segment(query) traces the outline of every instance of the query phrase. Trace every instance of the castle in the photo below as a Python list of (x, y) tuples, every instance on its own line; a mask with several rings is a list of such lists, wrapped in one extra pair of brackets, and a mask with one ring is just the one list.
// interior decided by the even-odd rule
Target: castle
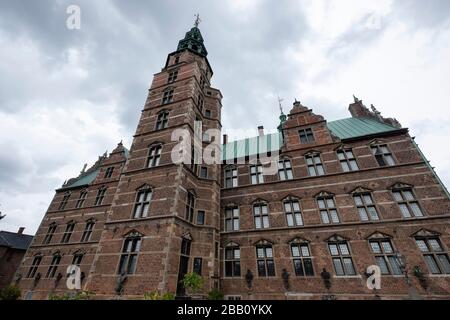
[[(195, 162), (177, 163), (172, 162), (172, 150), (179, 142), (172, 139), (173, 130), (180, 129), (188, 132), (193, 146), (197, 131), (195, 124), (201, 121), (203, 133), (210, 129), (221, 130), (222, 93), (210, 85), (213, 74), (202, 35), (196, 24), (178, 44), (177, 50), (168, 55), (164, 68), (154, 76), (130, 149), (119, 143), (113, 151), (100, 157), (96, 163), (58, 189), (13, 280), (21, 288), (24, 299), (47, 299), (49, 295), (69, 292), (66, 282), (68, 265), (80, 266), (81, 290), (95, 292), (95, 299), (141, 299), (146, 292), (171, 293), (183, 298), (187, 293), (180, 281), (188, 273), (197, 273), (204, 279), (203, 296), (213, 289), (221, 290), (227, 299), (436, 299), (450, 298), (450, 264), (448, 255), (450, 210), (449, 194), (408, 132), (396, 119), (384, 118), (373, 106), (370, 111), (356, 96), (349, 107), (351, 118), (328, 122), (297, 100), (287, 115), (281, 113), (278, 131), (267, 135), (261, 127), (257, 137), (230, 142), (224, 135), (220, 162), (216, 163)], [(378, 266), (381, 273), (381, 284), (378, 289), (367, 285), (370, 266)], [(266, 175), (262, 158), (277, 158), (275, 171)], [(222, 138), (202, 135), (199, 148)]]

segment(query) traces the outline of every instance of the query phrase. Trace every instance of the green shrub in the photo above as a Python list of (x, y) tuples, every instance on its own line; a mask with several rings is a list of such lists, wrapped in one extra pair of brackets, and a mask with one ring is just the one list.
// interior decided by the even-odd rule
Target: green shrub
[(93, 292), (85, 291), (79, 291), (74, 294), (72, 293), (66, 293), (58, 295), (59, 294), (51, 294), (48, 296), (48, 300), (90, 300), (94, 294)]
[(13, 300), (17, 300), (20, 298), (21, 294), (21, 292), (19, 288), (15, 285), (8, 285), (10, 286), (6, 287), (1, 290), (0, 291), (0, 300), (9, 300), (9, 301)]
[(186, 273), (182, 281), (182, 283), (185, 289), (192, 291), (192, 293), (195, 293), (199, 291), (203, 288), (203, 278), (199, 275), (196, 273)]
[(224, 293), (221, 291), (217, 289), (212, 289), (208, 294), (208, 300), (223, 300), (224, 298)]
[(174, 300), (175, 298), (175, 297), (172, 293), (168, 292), (161, 295), (156, 291), (152, 291), (154, 292), (145, 293), (144, 296), (144, 300)]

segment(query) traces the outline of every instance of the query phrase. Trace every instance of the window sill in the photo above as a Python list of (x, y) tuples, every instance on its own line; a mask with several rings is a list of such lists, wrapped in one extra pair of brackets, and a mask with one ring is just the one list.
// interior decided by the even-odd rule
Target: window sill
[(347, 276), (340, 276), (334, 275), (333, 278), (338, 279), (361, 279), (362, 277), (361, 275)]

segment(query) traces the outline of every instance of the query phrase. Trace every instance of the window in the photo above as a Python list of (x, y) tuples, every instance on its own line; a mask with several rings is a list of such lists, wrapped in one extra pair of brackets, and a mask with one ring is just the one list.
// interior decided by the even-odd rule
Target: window
[(295, 199), (288, 199), (283, 202), (285, 214), (286, 214), (287, 224), (289, 227), (298, 226), (303, 226), (303, 224), (302, 213), (301, 213), (299, 201)]
[(61, 261), (61, 257), (59, 254), (55, 254), (53, 257), (50, 265), (46, 275), (46, 278), (52, 278), (54, 277), (59, 265), (60, 261)]
[(310, 155), (306, 155), (305, 158), (308, 170), (309, 176), (318, 176), (323, 175), (325, 174), (323, 165), (321, 161), (321, 158), (319, 154), (314, 154)]
[(195, 202), (195, 195), (190, 192), (188, 192), (187, 197), (186, 210), (185, 215), (185, 219), (192, 223), (194, 218)]
[(139, 191), (137, 195), (133, 213), (133, 218), (136, 219), (148, 217), (149, 207), (150, 207), (150, 203), (152, 196), (152, 190), (149, 189), (145, 190)]
[(62, 238), (61, 243), (68, 243), (70, 239), (74, 229), (75, 225), (75, 223), (73, 222), (69, 222), (66, 227), (66, 229), (64, 233)]
[(210, 118), (211, 118), (211, 110), (206, 109), (205, 112), (205, 117)]
[(266, 245), (262, 246), (257, 246), (256, 248), (258, 273), (259, 277), (275, 277), (275, 268), (273, 256), (273, 250), (271, 245)]
[(200, 210), (198, 211), (197, 212), (197, 220), (196, 224), (199, 225), (204, 225), (205, 223), (205, 211)]
[(200, 81), (200, 89), (203, 90), (206, 84), (206, 80), (204, 76), (202, 75), (201, 74)]
[(162, 145), (157, 145), (150, 147), (147, 160), (147, 166), (148, 168), (152, 168), (158, 166), (160, 162), (162, 147)]
[(49, 225), (47, 233), (43, 241), (43, 244), (48, 244), (50, 243), (55, 232), (57, 227), (56, 223), (53, 223)]
[(174, 90), (172, 89), (170, 90), (168, 90), (164, 91), (163, 95), (162, 102), (163, 105), (172, 102), (173, 98)]
[(370, 193), (364, 193), (362, 194), (356, 194), (353, 196), (361, 221), (378, 221), (379, 217), (374, 203), (372, 197)]
[(219, 243), (217, 240), (215, 243), (215, 247), (214, 258), (217, 259), (219, 258)]
[(229, 168), (225, 170), (225, 186), (226, 188), (230, 188), (237, 187), (238, 185), (238, 171), (236, 167), (232, 167), (234, 168)]
[(159, 113), (158, 113), (156, 125), (156, 130), (159, 130), (164, 129), (168, 127), (168, 122), (169, 112), (167, 111), (163, 111)]
[(114, 167), (108, 167), (105, 173), (104, 179), (105, 178), (111, 178), (114, 170)]
[(250, 170), (251, 182), (253, 184), (257, 184), (262, 183), (264, 182), (263, 173), (263, 169), (262, 165), (252, 165), (254, 166), (250, 166)]
[(389, 150), (387, 146), (388, 145), (379, 145), (377, 146), (373, 146), (371, 147), (372, 153), (375, 157), (380, 167), (388, 166), (392, 166), (395, 165), (395, 162), (391, 152)]
[(289, 180), (293, 179), (293, 174), (291, 165), (291, 161), (286, 159), (287, 160), (282, 160), (278, 162), (278, 171), (279, 179), (283, 181), (285, 180)]
[(239, 209), (236, 205), (235, 207), (230, 207), (226, 208), (225, 213), (225, 231), (238, 231), (240, 228), (240, 216)]
[(225, 277), (240, 277), (241, 275), (240, 260), (240, 250), (239, 246), (231, 246), (225, 248)]
[(202, 258), (194, 258), (193, 265), (193, 272), (199, 275), (201, 275), (202, 267)]
[(140, 250), (141, 244), (141, 237), (131, 237), (124, 240), (122, 252), (119, 265), (118, 274), (134, 274), (136, 269), (137, 260), (138, 254)]
[(174, 71), (169, 73), (168, 79), (167, 83), (174, 83), (172, 82), (176, 81), (178, 74), (178, 70), (176, 70)]
[(66, 194), (65, 194), (59, 206), (58, 210), (64, 210), (67, 204), (70, 197), (70, 194), (68, 193)]
[(291, 243), (291, 251), (293, 262), (294, 269), (296, 276), (314, 276), (314, 271), (313, 267), (311, 254), (310, 249), (308, 243)]
[(423, 217), (424, 215), (420, 207), (418, 202), (415, 197), (412, 189), (404, 189), (402, 190), (393, 190), (393, 195), (399, 206), (403, 217), (406, 218), (419, 217)]
[(108, 189), (104, 188), (100, 188), (98, 191), (95, 201), (95, 204), (93, 205), (97, 206), (102, 205), (103, 201), (105, 197), (106, 191)]
[(40, 264), (42, 260), (42, 256), (38, 255), (40, 256), (35, 256), (33, 259), (32, 264), (27, 274), (27, 278), (34, 278)]
[(267, 204), (263, 203), (258, 203), (260, 204), (255, 204), (253, 207), (254, 218), (255, 228), (258, 229), (269, 228), (269, 217), (268, 208)]
[(203, 110), (203, 102), (204, 104), (203, 98), (201, 94), (198, 95), (197, 103), (197, 107), (201, 110)]
[(90, 240), (93, 230), (95, 223), (93, 220), (87, 222), (84, 230), (80, 241), (83, 242), (87, 242)]
[(174, 64), (178, 64), (180, 60), (180, 56), (176, 56), (175, 59)]
[(324, 197), (321, 197), (317, 199), (318, 204), (322, 221), (324, 224), (328, 224), (332, 223), (335, 224), (340, 223), (340, 221), (333, 196), (328, 196)]
[(334, 268), (337, 276), (347, 276), (356, 275), (356, 273), (351, 256), (349, 248), (347, 242), (341, 242), (337, 243), (329, 243), (329, 248), (332, 258)]
[(383, 240), (369, 240), (370, 247), (375, 256), (377, 264), (380, 268), (383, 275), (401, 275), (402, 273), (400, 266), (394, 252), (394, 250), (391, 242), (388, 238)]
[(200, 178), (202, 178), (207, 179), (208, 177), (208, 168), (206, 167), (201, 167), (200, 170)]
[(181, 250), (181, 254), (187, 256), (191, 255), (190, 254), (191, 241), (189, 239), (183, 238), (182, 237)]
[(76, 205), (76, 208), (82, 208), (85, 202), (88, 192), (86, 191), (81, 191), (80, 194), (79, 200), (78, 198)]
[(72, 261), (72, 265), (75, 265), (80, 266), (84, 256), (82, 253), (78, 253), (74, 254)]
[(359, 170), (355, 157), (352, 151), (353, 150), (347, 149), (349, 150), (338, 150), (337, 153), (338, 158), (340, 162), (342, 168), (344, 172), (356, 171)]
[(299, 130), (300, 142), (303, 143), (311, 143), (315, 142), (315, 139), (311, 128), (309, 128), (305, 129)]
[(450, 274), (450, 263), (448, 255), (445, 251), (438, 237), (430, 237), (428, 238), (416, 238), (416, 243), (422, 253), (429, 270), (433, 274)]

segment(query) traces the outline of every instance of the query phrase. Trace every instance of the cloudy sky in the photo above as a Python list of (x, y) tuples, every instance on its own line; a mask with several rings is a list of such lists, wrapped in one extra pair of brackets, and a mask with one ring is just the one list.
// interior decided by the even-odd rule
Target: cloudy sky
[[(30, 1), (2, 0), (0, 7), (0, 210), (8, 216), (0, 222), (0, 229), (16, 231), (19, 226), (25, 226), (28, 233), (35, 233), (56, 189), (67, 179), (77, 175), (86, 161), (91, 165), (106, 150), (112, 150), (121, 139), (129, 146), (154, 73), (163, 67), (168, 53), (175, 50), (178, 42), (192, 25), (195, 13), (199, 12), (202, 20), (200, 26), (215, 74), (212, 83), (224, 94), (223, 127), (233, 138), (237, 130), (255, 130), (258, 125), (275, 129), (278, 120), (277, 95), (284, 97), (284, 110), (289, 110), (295, 97), (330, 120), (348, 117), (348, 107), (354, 93), (367, 105), (374, 104), (384, 116), (397, 118), (413, 135), (445, 183), (450, 186), (449, 149), (447, 139), (450, 135), (450, 1), (446, 0), (353, 0), (326, 0), (268, 1), (260, 0), (206, 1), (76, 1)], [(77, 4), (81, 9), (81, 30), (66, 29), (66, 10), (69, 4)]]

